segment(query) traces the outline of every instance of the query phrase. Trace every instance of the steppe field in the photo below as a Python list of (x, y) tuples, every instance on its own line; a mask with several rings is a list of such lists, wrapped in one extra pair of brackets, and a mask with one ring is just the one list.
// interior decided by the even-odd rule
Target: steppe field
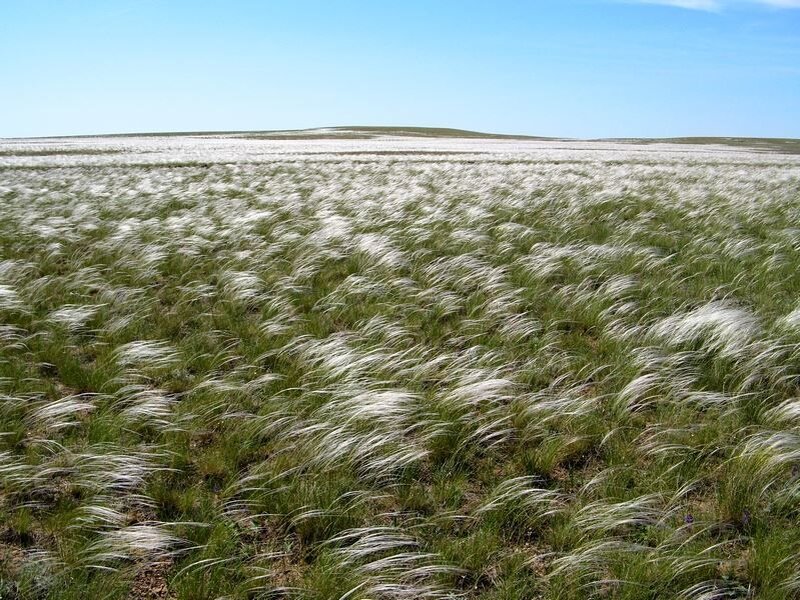
[(719, 139), (576, 141), (488, 136), (456, 131), (349, 128), (290, 132), (0, 140), (0, 600), (208, 599), (409, 600), (800, 599), (800, 141)]

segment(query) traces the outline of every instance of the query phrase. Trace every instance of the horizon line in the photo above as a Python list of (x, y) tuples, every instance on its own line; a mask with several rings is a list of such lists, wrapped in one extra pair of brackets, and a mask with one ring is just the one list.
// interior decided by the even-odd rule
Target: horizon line
[(343, 133), (350, 132), (377, 135), (394, 133), (399, 134), (405, 133), (409, 137), (469, 137), (489, 139), (523, 139), (545, 141), (624, 141), (647, 140), (659, 141), (680, 140), (726, 140), (733, 141), (742, 140), (787, 141), (785, 142), (800, 141), (800, 138), (763, 136), (735, 135), (706, 135), (700, 134), (665, 136), (617, 136), (585, 137), (549, 136), (526, 134), (488, 132), (450, 127), (403, 125), (337, 125), (303, 128), (223, 130), (200, 130), (138, 131), (103, 133), (85, 133), (50, 135), (18, 136), (0, 137), (1, 141), (85, 138), (131, 137), (167, 137), (225, 135), (244, 135), (248, 134), (279, 137), (288, 140), (305, 133), (312, 135), (317, 131), (323, 135), (326, 131)]

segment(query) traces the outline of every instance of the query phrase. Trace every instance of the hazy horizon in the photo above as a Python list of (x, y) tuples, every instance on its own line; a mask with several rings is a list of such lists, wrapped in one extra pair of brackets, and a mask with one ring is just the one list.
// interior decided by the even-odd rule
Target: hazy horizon
[[(478, 137), (483, 134), (489, 137), (498, 137), (502, 139), (533, 139), (580, 142), (606, 141), (647, 140), (660, 141), (679, 140), (776, 140), (800, 141), (799, 137), (755, 136), (706, 136), (700, 135), (647, 137), (623, 136), (595, 137), (541, 136), (533, 134), (523, 134), (510, 132), (478, 131), (457, 127), (421, 127), (410, 125), (336, 125), (304, 128), (278, 129), (203, 130), (187, 131), (133, 131), (85, 133), (54, 135), (16, 136), (0, 137), (0, 140), (36, 140), (80, 138), (93, 138), (182, 136), (227, 135), (237, 136), (243, 134), (312, 134), (335, 130), (341, 133), (356, 128), (370, 134), (389, 135), (395, 133), (399, 136), (405, 136), (404, 130), (426, 130), (440, 132), (453, 132), (452, 137), (459, 137), (459, 133), (470, 134), (469, 137)], [(451, 137), (448, 133), (427, 134), (422, 132), (420, 137)]]

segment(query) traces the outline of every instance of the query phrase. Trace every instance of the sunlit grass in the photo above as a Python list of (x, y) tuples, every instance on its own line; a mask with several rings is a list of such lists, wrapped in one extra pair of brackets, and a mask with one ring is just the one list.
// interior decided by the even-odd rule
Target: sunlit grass
[(476, 598), (488, 599), (800, 598), (800, 402), (800, 161), (795, 157), (730, 149), (506, 140), (443, 140), (418, 137), (407, 141), (100, 138), (58, 152), (58, 144), (0, 149), (0, 598), (72, 598)]

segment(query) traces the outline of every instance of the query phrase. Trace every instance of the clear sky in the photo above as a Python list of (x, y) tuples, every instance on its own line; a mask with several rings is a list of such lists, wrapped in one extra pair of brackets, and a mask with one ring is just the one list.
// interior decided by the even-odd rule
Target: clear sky
[(800, 0), (396, 0), (232, 0), (215, 2), (199, 0), (0, 0), (0, 137), (127, 132), (278, 129), (341, 125), (408, 125), (454, 127), (486, 131), (576, 137), (713, 135), (800, 137)]

